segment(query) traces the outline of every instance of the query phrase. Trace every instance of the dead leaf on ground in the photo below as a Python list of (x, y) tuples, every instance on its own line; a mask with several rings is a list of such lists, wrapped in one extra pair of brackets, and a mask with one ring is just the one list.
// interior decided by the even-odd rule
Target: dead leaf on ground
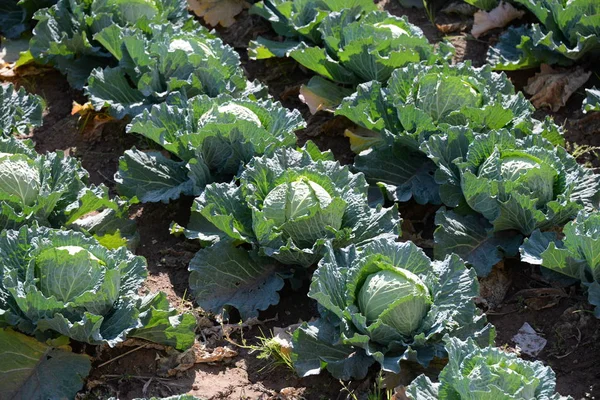
[(51, 67), (41, 66), (34, 63), (30, 52), (28, 52), (29, 46), (29, 40), (25, 38), (13, 40), (2, 39), (0, 47), (0, 80), (12, 80), (19, 76), (37, 75), (42, 73), (48, 71)]
[(333, 104), (326, 99), (320, 96), (305, 85), (301, 85), (299, 92), (299, 99), (305, 104), (309, 107), (311, 114), (315, 114), (319, 111), (328, 111), (333, 112), (339, 104)]
[(567, 293), (563, 289), (553, 288), (534, 288), (532, 289), (524, 289), (517, 292), (511, 297), (511, 301), (519, 300), (522, 299), (527, 306), (532, 309), (537, 311), (555, 306), (559, 303), (561, 298), (568, 297)]
[(445, 34), (464, 31), (468, 29), (470, 25), (468, 22), (464, 22), (460, 21), (462, 22), (457, 22), (445, 24), (436, 24), (437, 29), (441, 32)]
[(193, 368), (195, 364), (221, 362), (226, 359), (236, 357), (238, 352), (226, 346), (221, 346), (214, 348), (210, 348), (196, 341), (191, 348), (183, 352), (179, 352), (175, 350), (170, 350), (167, 357), (161, 357), (158, 361), (158, 375), (166, 377), (171, 377)]
[(92, 141), (97, 140), (101, 134), (105, 124), (115, 121), (115, 119), (105, 112), (99, 111), (101, 112), (96, 111), (90, 102), (84, 104), (80, 104), (74, 101), (71, 113), (71, 115), (79, 114), (78, 123), (80, 127), (80, 131), (87, 140)]
[(512, 278), (510, 275), (510, 271), (504, 266), (504, 262), (500, 260), (493, 268), (490, 274), (486, 277), (480, 279), (480, 297), (485, 302), (491, 311), (500, 305), (504, 299), (509, 289), (512, 282)]
[(303, 395), (305, 390), (304, 388), (288, 387), (281, 389), (277, 395), (269, 397), (269, 400), (295, 400), (304, 399)]
[(224, 27), (229, 27), (235, 23), (235, 16), (242, 12), (242, 10), (250, 7), (250, 4), (244, 0), (188, 0), (188, 8), (196, 15), (203, 18), (208, 25), (215, 26), (219, 24)]
[(510, 4), (502, 1), (497, 7), (488, 12), (481, 10), (474, 14), (474, 24), (471, 33), (475, 38), (479, 38), (482, 35), (490, 30), (497, 28), (501, 28), (509, 24), (513, 20), (522, 18), (525, 13), (524, 11), (518, 10)]
[(554, 69), (548, 65), (542, 63), (540, 72), (528, 80), (528, 85), (523, 88), (526, 93), (532, 95), (530, 100), (536, 108), (548, 107), (555, 112), (565, 105), (571, 95), (585, 83), (591, 75), (591, 71), (586, 73), (582, 67), (565, 70)]

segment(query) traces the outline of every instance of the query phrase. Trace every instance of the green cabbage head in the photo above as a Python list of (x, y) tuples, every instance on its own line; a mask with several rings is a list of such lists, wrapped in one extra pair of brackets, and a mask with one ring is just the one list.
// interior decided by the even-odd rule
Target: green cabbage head
[(495, 231), (514, 230), (528, 236), (535, 230), (563, 224), (576, 216), (577, 212), (582, 209), (590, 210), (598, 207), (600, 180), (592, 171), (581, 166), (563, 148), (554, 146), (539, 135), (531, 135), (523, 139), (517, 139), (509, 131), (502, 130), (476, 136), (469, 146), (464, 161), (454, 161), (461, 173), (460, 188), (468, 205), (474, 210), (482, 214), (493, 226)]
[(313, 276), (309, 296), (319, 302), (322, 318), (303, 325), (294, 332), (292, 359), (299, 376), (315, 375), (324, 367), (337, 379), (362, 379), (374, 362), (379, 363), (384, 371), (399, 373), (401, 360), (416, 361), (426, 366), (435, 357), (446, 357), (441, 337), (446, 334), (459, 338), (472, 337), (487, 345), (493, 337), (492, 329), (471, 300), (479, 293), (475, 271), (467, 268), (462, 260), (456, 255), (447, 256), (443, 261), (432, 261), (412, 242), (398, 243), (392, 235), (382, 235), (363, 246), (353, 245), (337, 250), (328, 244), (326, 253)]
[(209, 184), (195, 203), (194, 210), (225, 234), (232, 239), (252, 244), (258, 248), (261, 255), (276, 258), (280, 263), (307, 266), (315, 263), (322, 257), (325, 240), (332, 239), (337, 247), (350, 243), (358, 243), (384, 233), (397, 231), (396, 208), (385, 209), (369, 207), (367, 199), (367, 185), (362, 175), (356, 175), (332, 160), (329, 153), (322, 154), (312, 143), (305, 150), (281, 149), (272, 156), (254, 157), (239, 178), (240, 186), (233, 182), (229, 184)]
[(449, 362), (439, 375), (439, 383), (433, 383), (424, 375), (418, 376), (406, 389), (407, 399), (416, 400), (449, 400), (453, 399), (476, 400), (498, 399), (507, 400), (533, 400), (538, 399), (559, 400), (572, 398), (561, 396), (555, 392), (555, 375), (551, 368), (545, 366), (539, 361), (532, 362), (523, 360), (513, 353), (507, 353), (495, 347), (480, 348), (471, 338), (465, 341), (455, 338), (445, 337), (446, 347), (449, 357)]
[(161, 292), (144, 297), (139, 296), (138, 292), (147, 275), (145, 258), (134, 255), (123, 247), (116, 250), (109, 250), (102, 246), (94, 239), (77, 232), (57, 230), (34, 225), (23, 227), (19, 230), (4, 230), (0, 236), (0, 327), (12, 327), (24, 333), (41, 338), (53, 338), (60, 334), (81, 342), (92, 344), (106, 344), (113, 346), (129, 337), (137, 337), (183, 349), (190, 347), (194, 341), (195, 318), (189, 314), (179, 314), (170, 307), (165, 294)]

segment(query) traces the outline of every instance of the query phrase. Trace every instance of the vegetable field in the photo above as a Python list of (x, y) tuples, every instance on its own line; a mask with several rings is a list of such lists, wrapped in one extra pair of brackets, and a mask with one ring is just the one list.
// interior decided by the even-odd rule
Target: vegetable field
[(413, 400), (456, 399), (594, 399), (600, 394), (600, 92), (600, 3), (596, 0), (375, 0), (41, 0), (0, 0), (0, 400), (109, 399)]

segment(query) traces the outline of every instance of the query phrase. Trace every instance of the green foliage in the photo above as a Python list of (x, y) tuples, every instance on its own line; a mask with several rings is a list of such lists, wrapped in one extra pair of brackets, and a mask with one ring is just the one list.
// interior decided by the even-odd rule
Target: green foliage
[[(319, 261), (325, 250), (325, 243), (331, 239), (335, 248), (354, 243), (365, 243), (384, 233), (397, 234), (399, 221), (397, 208), (370, 207), (367, 198), (368, 185), (361, 174), (355, 174), (333, 161), (330, 153), (321, 153), (312, 143), (300, 150), (280, 148), (272, 155), (255, 158), (249, 162), (236, 182), (208, 184), (193, 206), (192, 224), (188, 227), (188, 235), (208, 242), (220, 240), (218, 244), (200, 251), (190, 264), (191, 274), (190, 281), (198, 302), (204, 308), (218, 313), (224, 305), (234, 306), (245, 316), (256, 315), (256, 310), (278, 302), (276, 291), (282, 287), (284, 271), (278, 263), (308, 267)], [(222, 295), (214, 296), (217, 283), (220, 288)], [(238, 246), (245, 243), (251, 251)]]
[(180, 350), (188, 349), (194, 342), (195, 318), (190, 314), (179, 314), (169, 306), (166, 295), (162, 292), (144, 297), (139, 296), (138, 292), (147, 275), (145, 258), (134, 255), (123, 247), (116, 250), (109, 250), (102, 246), (94, 239), (73, 231), (61, 231), (34, 225), (16, 230), (4, 230), (0, 235), (0, 321), (0, 327), (12, 327), (24, 333), (45, 339), (63, 335), (75, 340), (91, 344), (106, 344), (113, 346), (129, 337), (136, 337), (175, 347)]
[(499, 42), (488, 50), (488, 60), (495, 69), (512, 70), (536, 67), (541, 64), (550, 64), (569, 65), (586, 57), (594, 58), (600, 56), (600, 3), (596, 0), (542, 0), (538, 1), (526, 0), (512, 0), (516, 3), (528, 9), (540, 21), (530, 26), (511, 27), (499, 38)]
[(0, 0), (0, 36), (11, 39), (15, 39), (31, 29), (33, 26), (32, 17), (36, 11), (54, 5), (57, 0)]
[(107, 106), (111, 115), (119, 119), (140, 114), (154, 105), (167, 101), (170, 94), (181, 93), (188, 98), (203, 94), (213, 98), (223, 93), (238, 96), (253, 95), (261, 89), (245, 79), (243, 71), (240, 66), (239, 56), (231, 46), (224, 45), (222, 41), (204, 34), (204, 29), (185, 30), (171, 25), (151, 26), (152, 34), (150, 39), (140, 30), (123, 29), (113, 25), (95, 37), (111, 52), (119, 62), (116, 67), (97, 68), (92, 71), (85, 89), (93, 105), (98, 110)]
[(55, 347), (40, 342), (35, 339), (9, 329), (0, 328), (0, 379), (2, 383), (3, 397), (13, 399), (60, 399), (75, 398), (76, 393), (83, 388), (85, 378), (91, 369), (91, 360), (87, 355), (73, 354), (68, 346)]
[(0, 226), (4, 229), (16, 229), (27, 224), (36, 223), (43, 226), (59, 228), (65, 226), (101, 237), (105, 235), (119, 232), (121, 236), (131, 241), (133, 247), (136, 236), (135, 223), (128, 219), (128, 204), (118, 198), (110, 200), (107, 187), (88, 185), (88, 174), (76, 159), (66, 156), (61, 151), (38, 156), (30, 140), (20, 141), (14, 138), (0, 138)]
[(44, 102), (38, 95), (29, 95), (23, 87), (16, 91), (11, 83), (6, 85), (0, 85), (0, 138), (10, 136), (17, 134), (27, 134), (32, 127), (37, 127), (42, 125), (42, 115), (44, 107)]
[(177, 158), (173, 159), (166, 158), (161, 152), (142, 152), (134, 148), (126, 152), (120, 161), (119, 170), (115, 178), (119, 192), (129, 197), (135, 196), (142, 202), (169, 201), (182, 195), (199, 195), (207, 184), (214, 182), (229, 182), (253, 156), (273, 153), (277, 148), (295, 146), (296, 140), (295, 131), (306, 126), (298, 110), (290, 111), (272, 100), (253, 101), (246, 98), (235, 99), (228, 95), (220, 95), (216, 98), (200, 95), (188, 100), (179, 95), (136, 116), (128, 127), (128, 131), (143, 135)]
[(434, 357), (446, 357), (441, 338), (446, 334), (462, 338), (473, 337), (486, 346), (490, 344), (494, 336), (493, 330), (476, 308), (471, 298), (478, 295), (478, 285), (475, 272), (466, 268), (464, 262), (456, 255), (448, 256), (442, 261), (432, 261), (413, 242), (397, 243), (392, 235), (383, 235), (362, 246), (353, 245), (336, 251), (328, 241), (326, 253), (312, 279), (309, 296), (319, 302), (322, 318), (313, 322), (303, 324), (294, 334), (292, 359), (299, 376), (315, 375), (324, 367), (335, 377), (343, 380), (364, 378), (373, 362), (378, 362), (383, 370), (398, 373), (400, 369), (400, 361), (406, 359), (419, 362), (426, 367)]
[(600, 216), (597, 212), (591, 213), (581, 210), (575, 219), (564, 226), (561, 237), (553, 232), (543, 232), (536, 230), (524, 243), (520, 250), (523, 261), (542, 266), (549, 270), (580, 281), (588, 290), (588, 301), (596, 307), (595, 316), (600, 319)]
[(458, 135), (453, 138), (447, 137), (436, 144), (430, 139), (431, 149), (444, 150), (451, 154), (448, 143), (454, 143), (455, 153), (465, 155), (460, 157), (438, 157), (435, 162), (445, 167), (438, 177), (444, 191), (457, 205), (461, 204), (480, 214), (483, 218), (466, 215), (468, 211), (438, 215), (438, 228), (435, 233), (437, 257), (454, 251), (472, 263), (480, 275), (486, 275), (501, 257), (498, 251), (513, 255), (522, 235), (529, 236), (537, 229), (547, 230), (562, 225), (575, 217), (581, 209), (591, 210), (598, 207), (600, 178), (590, 170), (581, 166), (561, 147), (555, 147), (539, 135), (530, 135), (523, 139), (516, 139), (509, 131), (503, 130), (474, 136), (471, 142), (458, 140), (461, 134), (473, 134), (466, 131), (452, 133)]
[(125, 28), (132, 28), (149, 35), (155, 33), (150, 24), (173, 24), (180, 26), (186, 23), (205, 34), (207, 31), (191, 24), (185, 0), (105, 0), (93, 1), (71, 0), (59, 0), (56, 5), (39, 11), (34, 15), (37, 22), (30, 45), (31, 53), (37, 62), (52, 65), (68, 77), (69, 82), (74, 88), (82, 89), (93, 68), (111, 66), (116, 62), (114, 51), (121, 47), (121, 44), (109, 43), (100, 39), (115, 35), (115, 31)]
[(551, 368), (545, 366), (539, 361), (529, 361), (523, 360), (513, 353), (507, 353), (498, 348), (490, 347), (480, 348), (471, 338), (464, 341), (455, 338), (445, 337), (446, 347), (449, 357), (449, 362), (440, 374), (438, 383), (433, 383), (424, 375), (418, 376), (406, 389), (407, 399), (418, 400), (439, 400), (462, 399), (468, 400), (505, 399), (532, 400), (536, 399), (561, 400), (568, 400), (573, 398), (562, 396), (555, 392), (556, 380), (555, 375)]

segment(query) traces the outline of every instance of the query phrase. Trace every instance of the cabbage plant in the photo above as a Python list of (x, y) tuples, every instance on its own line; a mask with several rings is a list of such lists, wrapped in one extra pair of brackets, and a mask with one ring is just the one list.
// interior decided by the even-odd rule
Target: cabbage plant
[(325, 243), (330, 239), (336, 248), (353, 243), (364, 243), (383, 233), (398, 234), (399, 218), (397, 208), (370, 207), (367, 196), (368, 186), (362, 174), (354, 174), (334, 161), (331, 153), (321, 153), (311, 142), (302, 150), (282, 148), (270, 155), (252, 158), (238, 179), (228, 183), (214, 183), (207, 185), (204, 191), (195, 201), (187, 236), (209, 242), (214, 240), (218, 243), (200, 251), (190, 263), (190, 285), (198, 303), (205, 309), (219, 313), (224, 306), (234, 306), (244, 317), (257, 315), (257, 311), (279, 302), (277, 292), (283, 285), (283, 279), (296, 270), (296, 278), (301, 278), (305, 268), (319, 261), (325, 250)]
[(498, 42), (488, 50), (488, 61), (495, 69), (508, 70), (522, 69), (535, 67), (543, 63), (548, 64), (570, 65), (585, 58), (591, 58), (600, 56), (600, 24), (598, 20), (600, 13), (600, 3), (596, 0), (512, 0), (512, 2), (521, 5), (535, 15), (539, 22), (530, 26), (510, 27), (505, 33), (501, 35)]
[[(364, 172), (370, 182), (378, 184), (388, 197), (396, 201), (407, 201), (413, 197), (419, 203), (440, 204), (439, 188), (434, 178), (436, 167), (419, 148), (430, 136), (443, 133), (449, 127), (468, 127), (477, 132), (486, 132), (493, 129), (509, 128), (519, 137), (533, 133), (543, 124), (531, 116), (535, 108), (520, 93), (516, 94), (514, 87), (505, 75), (492, 72), (489, 66), (474, 69), (469, 62), (455, 65), (426, 65), (422, 63), (409, 65), (394, 71), (387, 85), (374, 81), (359, 85), (356, 92), (343, 100), (335, 114), (345, 116), (361, 128), (356, 133), (347, 132), (354, 151), (358, 153), (354, 165), (357, 170)], [(547, 121), (543, 123), (554, 128), (544, 130), (545, 134), (557, 144), (563, 142), (558, 127)]]
[[(41, 10), (34, 15), (37, 22), (30, 45), (31, 54), (37, 62), (52, 65), (65, 75), (72, 86), (79, 89), (83, 87), (92, 70), (97, 67), (104, 67), (115, 64), (114, 49), (106, 45), (120, 47), (121, 43), (116, 42), (108, 43), (98, 40), (98, 36), (109, 36), (114, 34), (115, 28), (136, 28), (150, 35), (154, 33), (149, 24), (171, 24), (182, 25), (190, 20), (186, 0), (138, 0), (134, 1), (116, 0), (84, 1), (78, 0), (59, 0), (54, 6)], [(201, 30), (203, 34), (209, 32)]]
[[(588, 292), (588, 301), (596, 307), (595, 316), (600, 319), (600, 216), (597, 212), (589, 213), (582, 209), (575, 219), (564, 226), (561, 235), (554, 232), (543, 232), (539, 230), (534, 231), (530, 238), (526, 239), (520, 249), (522, 261), (543, 266), (542, 271), (554, 279), (560, 275), (579, 280)], [(548, 271), (559, 273), (551, 275)]]
[(509, 131), (502, 130), (474, 136), (472, 142), (463, 141), (461, 152), (465, 156), (454, 159), (441, 157), (442, 153), (452, 154), (448, 144), (438, 138), (430, 139), (430, 150), (441, 156), (435, 161), (445, 166), (446, 181), (445, 188), (458, 198), (462, 194), (466, 206), (480, 215), (465, 215), (465, 210), (447, 213), (442, 209), (438, 214), (436, 222), (439, 226), (435, 233), (436, 247), (436, 256), (442, 257), (451, 251), (457, 253), (474, 265), (480, 275), (487, 275), (494, 264), (501, 260), (503, 251), (514, 256), (523, 236), (529, 236), (537, 229), (545, 231), (562, 225), (572, 219), (583, 209), (590, 211), (598, 207), (600, 196), (600, 177), (581, 165), (562, 147), (555, 147), (540, 135), (531, 135), (519, 140)]
[(0, 85), (0, 138), (17, 134), (27, 134), (32, 127), (42, 126), (42, 115), (44, 107), (44, 102), (41, 97), (27, 93), (23, 87), (17, 91), (11, 83), (4, 85)]
[(398, 243), (392, 235), (383, 235), (362, 246), (353, 245), (336, 251), (329, 241), (325, 255), (313, 276), (308, 296), (318, 301), (322, 317), (316, 321), (305, 323), (294, 332), (292, 360), (298, 373), (302, 377), (319, 373), (325, 367), (336, 379), (363, 379), (373, 363), (378, 362), (383, 370), (398, 373), (401, 360), (415, 361), (426, 366), (436, 357), (446, 357), (442, 339), (445, 335), (462, 338), (473, 337), (486, 346), (493, 340), (493, 330), (472, 300), (478, 293), (478, 284), (475, 273), (456, 255), (447, 256), (443, 261), (432, 261), (412, 242)]
[[(250, 10), (250, 14), (258, 15), (270, 22), (275, 32), (287, 39), (282, 46), (287, 46), (289, 41), (293, 45), (301, 41), (317, 44), (322, 44), (321, 34), (318, 30), (321, 23), (329, 14), (347, 9), (353, 9), (356, 15), (377, 10), (377, 6), (370, 0), (264, 0), (254, 4)], [(278, 53), (277, 57), (284, 57), (276, 49), (283, 44), (259, 37), (256, 42), (250, 42), (250, 54), (254, 51), (257, 58), (268, 58)], [(265, 45), (264, 50), (255, 50)]]
[(106, 344), (112, 347), (129, 337), (136, 337), (171, 346), (181, 350), (191, 347), (195, 338), (195, 318), (190, 314), (180, 314), (170, 307), (165, 294), (161, 292), (142, 297), (138, 293), (147, 275), (145, 258), (134, 255), (124, 247), (109, 251), (94, 239), (77, 232), (58, 230), (33, 225), (23, 227), (19, 230), (3, 230), (0, 236), (0, 328), (12, 327), (26, 334), (44, 338), (54, 338), (61, 334), (74, 340), (95, 345)]
[(118, 246), (128, 243), (133, 247), (136, 243), (136, 229), (135, 222), (128, 219), (128, 203), (118, 198), (110, 200), (107, 187), (89, 185), (87, 172), (75, 158), (65, 156), (61, 151), (40, 155), (36, 153), (30, 140), (20, 141), (14, 138), (0, 138), (0, 228), (15, 229), (24, 225), (35, 223), (45, 226), (57, 228), (66, 226), (95, 235), (104, 243), (108, 243), (112, 246)]
[(85, 90), (96, 110), (107, 107), (110, 114), (118, 119), (139, 114), (153, 105), (164, 102), (171, 94), (182, 93), (189, 98), (202, 94), (215, 97), (221, 94), (241, 95), (259, 89), (245, 79), (244, 72), (240, 66), (239, 56), (232, 47), (225, 45), (220, 39), (207, 37), (202, 29), (185, 30), (168, 24), (150, 26), (152, 33), (150, 38), (139, 29), (124, 29), (113, 25), (96, 36), (96, 40), (103, 44), (118, 61), (117, 67), (97, 68), (92, 71)]
[(173, 155), (174, 159), (167, 158), (159, 151), (143, 152), (134, 148), (126, 152), (120, 161), (119, 170), (115, 178), (119, 192), (129, 197), (135, 196), (142, 202), (170, 201), (182, 195), (199, 195), (209, 182), (229, 182), (239, 171), (241, 166), (250, 161), (253, 156), (271, 153), (277, 148), (296, 146), (296, 136), (293, 132), (306, 126), (298, 110), (289, 111), (278, 102), (267, 100), (254, 101), (246, 98), (235, 99), (228, 95), (220, 95), (216, 98), (200, 95), (188, 100), (182, 97), (157, 105), (135, 117), (128, 127), (129, 132), (137, 133), (149, 139)]
[(543, 365), (540, 361), (528, 361), (521, 359), (514, 353), (507, 353), (495, 347), (489, 347), (481, 348), (470, 338), (465, 341), (456, 338), (448, 337), (445, 341), (449, 359), (448, 363), (439, 376), (439, 382), (434, 383), (424, 375), (419, 376), (405, 389), (407, 398), (413, 400), (448, 400), (453, 399), (476, 400), (492, 399), (539, 400), (568, 400), (573, 398), (562, 396), (555, 391), (556, 383), (555, 374), (551, 368)]

